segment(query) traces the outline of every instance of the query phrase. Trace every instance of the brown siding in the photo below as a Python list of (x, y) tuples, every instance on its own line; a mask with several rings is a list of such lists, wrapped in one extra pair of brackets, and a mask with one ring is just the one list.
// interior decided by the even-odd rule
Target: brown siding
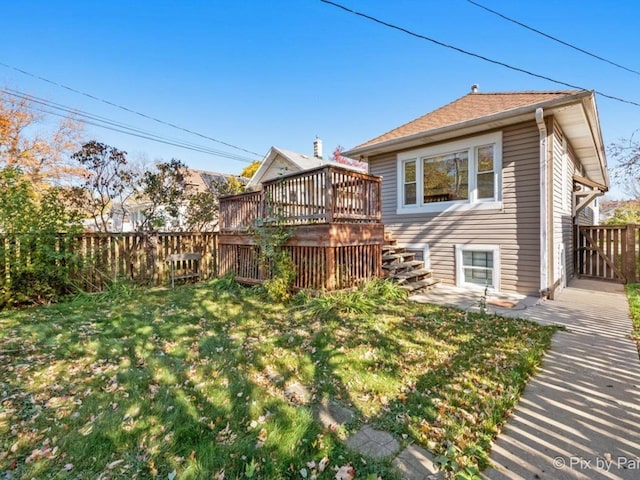
[(569, 143), (567, 141), (567, 157), (566, 176), (563, 176), (563, 158), (564, 154), (563, 145), (564, 134), (558, 124), (554, 120), (552, 141), (553, 149), (553, 202), (552, 206), (553, 226), (554, 283), (561, 277), (557, 267), (560, 257), (559, 244), (564, 245), (565, 257), (564, 266), (567, 281), (574, 276), (573, 257), (573, 227), (572, 206), (573, 178), (576, 168), (576, 157)]
[(369, 169), (371, 174), (382, 176), (382, 219), (386, 229), (402, 244), (428, 244), (430, 248), (430, 258), (434, 276), (446, 284), (455, 284), (455, 244), (481, 244), (498, 245), (500, 249), (501, 277), (501, 291), (535, 295), (539, 294), (540, 251), (539, 172), (539, 134), (535, 121), (509, 126), (503, 130), (503, 145), (502, 149), (503, 165), (503, 211), (478, 210), (463, 212), (439, 213), (397, 214), (397, 187), (396, 154), (387, 154), (370, 158)]

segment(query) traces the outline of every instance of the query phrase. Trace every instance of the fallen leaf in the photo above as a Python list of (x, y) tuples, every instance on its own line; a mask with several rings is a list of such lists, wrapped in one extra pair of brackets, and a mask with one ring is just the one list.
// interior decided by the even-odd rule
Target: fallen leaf
[(325, 456), (318, 464), (318, 471), (322, 473), (325, 470), (329, 463), (329, 458)]
[(68, 463), (64, 465), (64, 470), (67, 471), (71, 471), (74, 467), (75, 466), (71, 463)]
[(125, 461), (121, 459), (110, 463), (107, 465), (107, 469), (111, 470), (120, 464), (124, 462)]
[(356, 473), (354, 468), (350, 465), (346, 465), (339, 468), (335, 476), (335, 480), (353, 480), (355, 477)]
[(177, 474), (175, 469), (172, 472), (168, 474), (168, 480), (173, 480), (175, 479)]

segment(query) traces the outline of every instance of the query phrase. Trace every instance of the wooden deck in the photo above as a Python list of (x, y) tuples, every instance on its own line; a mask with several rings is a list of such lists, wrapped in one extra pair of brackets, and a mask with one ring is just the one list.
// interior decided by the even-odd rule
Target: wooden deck
[(293, 226), (300, 225), (335, 223), (381, 223), (381, 178), (334, 166), (326, 166), (285, 176), (265, 182), (262, 190), (220, 198), (220, 229), (222, 233), (229, 233), (250, 230), (258, 225), (276, 223)]
[(290, 227), (290, 235), (283, 247), (291, 256), (297, 271), (295, 287), (300, 289), (331, 290), (351, 287), (369, 279), (381, 276), (382, 245), (384, 241), (384, 228), (381, 222), (380, 202), (381, 198), (381, 178), (334, 166), (325, 166), (282, 177), (263, 183), (263, 190), (222, 198), (220, 204), (219, 273), (224, 274), (234, 272), (238, 280), (248, 283), (259, 283), (267, 279), (269, 274), (259, 263), (260, 253), (254, 232), (256, 227), (283, 226)]

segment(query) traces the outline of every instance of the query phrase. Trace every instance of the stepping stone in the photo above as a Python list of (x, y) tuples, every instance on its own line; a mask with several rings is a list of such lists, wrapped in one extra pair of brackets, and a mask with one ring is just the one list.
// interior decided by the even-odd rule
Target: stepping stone
[(323, 400), (317, 411), (317, 417), (321, 424), (326, 428), (335, 428), (343, 425), (354, 419), (354, 412), (348, 408), (343, 406), (337, 402), (330, 400)]
[(435, 479), (444, 478), (444, 472), (440, 472), (434, 456), (428, 451), (416, 445), (411, 445), (406, 448), (393, 460), (392, 464), (401, 474), (403, 479), (410, 480), (414, 480)]
[(373, 428), (365, 424), (361, 429), (345, 441), (346, 445), (360, 454), (376, 459), (381, 459), (393, 455), (399, 451), (400, 447), (398, 442), (390, 433), (373, 429)]

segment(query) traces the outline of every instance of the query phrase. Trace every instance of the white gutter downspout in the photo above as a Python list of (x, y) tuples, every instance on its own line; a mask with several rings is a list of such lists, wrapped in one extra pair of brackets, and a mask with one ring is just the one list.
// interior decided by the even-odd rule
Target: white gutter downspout
[(540, 150), (540, 234), (540, 292), (541, 296), (548, 296), (548, 251), (547, 247), (548, 235), (548, 224), (547, 220), (548, 210), (548, 202), (547, 159), (547, 130), (545, 122), (543, 109), (539, 107), (535, 112), (535, 117), (540, 136), (539, 146)]

